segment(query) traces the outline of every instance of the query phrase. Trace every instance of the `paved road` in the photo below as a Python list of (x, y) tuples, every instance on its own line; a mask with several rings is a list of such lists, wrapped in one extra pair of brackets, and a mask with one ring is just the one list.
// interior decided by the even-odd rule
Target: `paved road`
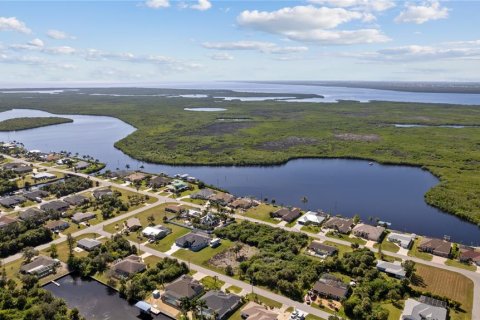
[[(72, 236), (77, 237), (83, 234), (90, 233), (109, 234), (103, 231), (103, 226), (119, 221), (139, 213), (143, 211), (167, 202), (181, 204), (194, 207), (202, 207), (191, 203), (181, 201), (145, 191), (137, 191), (136, 189), (107, 181), (81, 173), (74, 174), (91, 179), (103, 186), (113, 186), (120, 189), (136, 192), (153, 197), (158, 199), (157, 203), (140, 208), (105, 221), (98, 224), (73, 233)], [(467, 277), (473, 281), (474, 285), (474, 291), (472, 315), (472, 320), (480, 320), (480, 273), (470, 271), (412, 257), (389, 252), (384, 252), (384, 254), (403, 259), (411, 260), (416, 262), (459, 273)], [(274, 295), (274, 300), (286, 299), (285, 304), (293, 306), (303, 306), (300, 309), (310, 313), (310, 308), (312, 313), (324, 318), (328, 318), (328, 314), (323, 316), (312, 311), (324, 313), (324, 312), (267, 291), (260, 288), (256, 292), (262, 295)], [(215, 275), (227, 282), (231, 283), (243, 288), (246, 286), (250, 289), (249, 285), (245, 283), (204, 268), (196, 265), (191, 264), (193, 269), (209, 275)], [(235, 218), (263, 224), (293, 232), (303, 232), (297, 229), (258, 220), (240, 215), (234, 215)], [(340, 244), (351, 246), (350, 242), (332, 238), (317, 234), (308, 233), (309, 236), (321, 240), (326, 240)], [(141, 245), (140, 248), (144, 251), (160, 257), (166, 257), (166, 254)], [(15, 260), (21, 258), (21, 253), (2, 259), (2, 263), (7, 263)], [(35, 164), (35, 166), (68, 174), (73, 174), (71, 171), (42, 166)], [(49, 247), (51, 243), (39, 246), (36, 249), (41, 250)], [(53, 240), (53, 243), (60, 243), (66, 239), (66, 237)], [(31, 163), (23, 160), (5, 156), (18, 162)], [(368, 248), (376, 253), (377, 250), (373, 248)]]

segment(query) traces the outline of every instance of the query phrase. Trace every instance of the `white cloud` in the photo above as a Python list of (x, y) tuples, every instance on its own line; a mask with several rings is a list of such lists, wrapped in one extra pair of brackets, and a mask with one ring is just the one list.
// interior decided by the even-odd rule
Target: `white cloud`
[(0, 17), (0, 31), (15, 31), (27, 34), (31, 34), (31, 30), (27, 27), (25, 23), (21, 21), (14, 17)]
[(357, 10), (361, 10), (381, 12), (389, 9), (395, 7), (394, 1), (390, 0), (309, 0), (308, 2), (315, 4), (327, 5), (335, 7), (348, 8), (353, 8)]
[(68, 34), (68, 33), (58, 30), (57, 30), (52, 29), (47, 31), (47, 36), (53, 39), (58, 40), (71, 39), (75, 39), (75, 37)]
[(220, 60), (225, 61), (234, 60), (234, 57), (228, 53), (224, 52), (218, 52), (220, 53), (215, 53), (209, 56), (212, 60)]
[(37, 38), (32, 40), (27, 44), (35, 47), (44, 47), (44, 42), (40, 39)]
[(169, 0), (147, 0), (145, 3), (146, 6), (153, 9), (157, 9), (170, 7), (170, 3)]
[(239, 25), (245, 27), (274, 34), (282, 35), (291, 40), (309, 42), (315, 42), (325, 44), (348, 44), (385, 42), (390, 39), (379, 30), (374, 29), (338, 30), (334, 29), (342, 24), (357, 20), (365, 22), (371, 21), (374, 17), (369, 13), (347, 10), (343, 8), (332, 8), (324, 7), (318, 8), (311, 5), (307, 6), (286, 7), (273, 12), (259, 11), (244, 11), (236, 18)]
[(400, 23), (411, 23), (422, 24), (429, 21), (434, 20), (444, 19), (448, 17), (449, 9), (441, 6), (440, 2), (432, 0), (434, 1), (425, 2), (419, 5), (408, 3), (407, 2), (405, 10), (400, 13), (395, 19), (395, 22)]
[(206, 42), (202, 44), (203, 47), (208, 49), (225, 50), (248, 50), (259, 51), (263, 53), (283, 54), (304, 52), (308, 50), (308, 48), (303, 46), (293, 46), (281, 47), (274, 43), (269, 42), (255, 41), (236, 41), (234, 42)]
[(62, 54), (67, 55), (72, 54), (76, 52), (76, 49), (73, 48), (69, 46), (58, 46), (60, 47), (56, 47), (46, 48), (44, 51), (47, 53), (58, 54)]
[(198, 0), (198, 3), (193, 5), (190, 5), (189, 8), (201, 11), (204, 11), (210, 9), (212, 6), (211, 2), (208, 0)]

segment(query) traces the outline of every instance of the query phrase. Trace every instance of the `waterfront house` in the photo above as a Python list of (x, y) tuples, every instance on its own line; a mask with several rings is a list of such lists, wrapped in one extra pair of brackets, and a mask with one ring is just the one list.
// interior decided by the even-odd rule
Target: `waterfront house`
[(77, 247), (87, 251), (91, 251), (101, 246), (102, 243), (99, 241), (94, 239), (88, 238), (84, 238), (77, 241)]
[(206, 305), (206, 309), (202, 310), (203, 315), (209, 318), (213, 318), (216, 320), (225, 320), (239, 308), (242, 303), (242, 299), (238, 296), (233, 294), (228, 294), (221, 291), (216, 290), (212, 290), (203, 295), (199, 300), (205, 301)]
[(329, 299), (340, 300), (347, 297), (348, 291), (348, 285), (344, 283), (339, 279), (332, 275), (328, 274), (324, 274), (315, 284), (313, 288), (313, 292), (318, 295), (325, 298)]
[(178, 307), (182, 298), (187, 298), (194, 299), (200, 296), (204, 292), (204, 288), (199, 282), (188, 275), (182, 275), (177, 279), (169, 284), (165, 286), (165, 291), (161, 298), (163, 302), (173, 306)]
[(75, 206), (83, 205), (84, 204), (89, 202), (89, 201), (88, 197), (78, 194), (79, 195), (74, 195), (66, 197), (63, 200), (70, 205)]
[(234, 209), (242, 209), (246, 210), (256, 205), (257, 203), (253, 199), (247, 198), (239, 198), (231, 202), (229, 206)]
[(127, 278), (139, 272), (146, 270), (146, 266), (142, 261), (141, 257), (135, 255), (131, 255), (114, 264), (112, 268), (114, 275), (118, 278)]
[(134, 183), (144, 181), (142, 180), (146, 179), (147, 175), (143, 173), (139, 172), (135, 172), (125, 177), (125, 180)]
[(55, 200), (41, 205), (40, 208), (42, 210), (46, 212), (51, 212), (62, 213), (66, 212), (69, 208), (69, 204), (63, 201), (59, 200)]
[(82, 170), (87, 169), (90, 165), (91, 164), (85, 161), (80, 161), (75, 165), (75, 169), (78, 170)]
[(142, 234), (146, 237), (152, 240), (158, 240), (163, 238), (169, 234), (170, 232), (171, 234), (171, 229), (168, 228), (161, 225), (158, 225), (153, 227), (149, 226), (143, 229)]
[(32, 219), (39, 222), (43, 222), (47, 220), (48, 216), (45, 212), (37, 208), (33, 207), (28, 209), (24, 211), (19, 213), (19, 218), (24, 221)]
[(396, 244), (405, 249), (409, 249), (412, 245), (415, 238), (415, 234), (409, 234), (390, 232), (387, 236), (387, 240)]
[(17, 223), (17, 221), (16, 219), (9, 216), (5, 216), (5, 215), (0, 217), (0, 229), (8, 228), (10, 226)]
[(101, 189), (97, 189), (93, 191), (93, 195), (95, 199), (101, 199), (104, 197), (114, 196), (113, 195), (113, 191), (109, 188), (103, 188)]
[(127, 176), (128, 176), (135, 172), (134, 171), (126, 170), (116, 170), (118, 171), (111, 172), (106, 175), (110, 178), (114, 178), (123, 179)]
[(272, 213), (272, 217), (279, 218), (289, 223), (300, 217), (302, 211), (298, 208), (294, 208), (290, 209), (286, 208), (282, 208)]
[(352, 232), (354, 235), (371, 241), (380, 242), (386, 229), (384, 227), (378, 226), (373, 226), (361, 223), (360, 223), (353, 228)]
[(53, 259), (49, 257), (41, 255), (37, 257), (31, 262), (20, 267), (20, 271), (21, 273), (34, 275), (40, 278), (47, 276), (50, 274), (55, 273), (55, 269), (60, 265), (60, 261), (56, 259)]
[(434, 320), (447, 320), (447, 311), (445, 302), (423, 296), (419, 298), (425, 302), (415, 300), (410, 298), (405, 301), (403, 311), (400, 317), (400, 320), (425, 320), (429, 319)]
[(198, 192), (191, 194), (190, 198), (195, 199), (208, 200), (209, 198), (210, 197), (214, 195), (215, 193), (212, 189), (206, 188), (204, 188), (198, 191)]
[(452, 244), (449, 242), (445, 240), (424, 237), (420, 242), (418, 245), (418, 250), (421, 251), (433, 254), (439, 256), (447, 258), (450, 257)]
[(460, 249), (460, 253), (459, 260), (464, 263), (473, 263), (477, 265), (478, 266), (480, 266), (480, 250), (476, 250), (475, 248), (462, 246)]
[(141, 228), (142, 228), (142, 226), (140, 221), (138, 218), (132, 217), (133, 218), (129, 218), (126, 222), (126, 227), (127, 227), (129, 231), (135, 231)]
[(208, 246), (210, 242), (210, 237), (206, 234), (198, 232), (191, 232), (175, 240), (176, 245), (182, 248), (189, 249), (194, 252), (199, 251), (204, 248)]
[(181, 180), (175, 179), (167, 186), (168, 190), (175, 193), (184, 191), (189, 189), (189, 187), (187, 183)]
[(276, 311), (270, 310), (264, 306), (252, 301), (250, 301), (241, 311), (241, 318), (243, 319), (260, 320), (277, 320), (279, 316), (279, 315)]
[(61, 220), (53, 220), (55, 221), (50, 221), (45, 224), (45, 227), (53, 232), (58, 232), (62, 231), (66, 229), (70, 226), (68, 222)]
[(219, 192), (213, 195), (208, 198), (209, 200), (223, 206), (229, 205), (228, 204), (235, 200), (235, 197), (229, 193)]
[(354, 224), (353, 219), (347, 219), (339, 217), (331, 217), (329, 220), (324, 223), (324, 227), (330, 229), (332, 229), (340, 233), (344, 234), (348, 234), (351, 230), (351, 229)]
[(44, 198), (48, 196), (49, 194), (48, 192), (41, 190), (34, 190), (36, 191), (27, 192), (22, 195), (27, 199), (31, 201), (39, 202), (39, 204), (42, 200), (42, 198)]
[(385, 261), (379, 260), (377, 262), (376, 268), (380, 271), (386, 273), (391, 276), (400, 279), (404, 279), (406, 276), (406, 272), (403, 267), (401, 262), (399, 261), (394, 261), (393, 263)]
[(335, 247), (323, 244), (317, 241), (312, 241), (308, 247), (308, 250), (316, 255), (317, 255), (323, 258), (334, 255), (338, 253), (338, 249)]
[(58, 178), (54, 174), (46, 172), (42, 172), (40, 173), (39, 173), (32, 175), (32, 179), (35, 181), (48, 180)]
[(318, 212), (308, 211), (305, 215), (301, 216), (298, 220), (298, 223), (302, 225), (313, 225), (318, 226), (322, 224), (322, 223), (328, 216), (327, 214), (322, 212)]
[(12, 196), (8, 197), (4, 197), (0, 198), (0, 205), (1, 205), (6, 208), (13, 208), (27, 201), (27, 199), (22, 196)]
[(93, 219), (96, 218), (96, 214), (91, 212), (87, 212), (83, 213), (84, 212), (76, 212), (71, 218), (73, 222), (78, 224), (82, 222), (88, 221)]
[(154, 189), (166, 186), (167, 185), (171, 182), (171, 179), (167, 177), (163, 176), (155, 176), (157, 177), (152, 177), (149, 182), (149, 186)]

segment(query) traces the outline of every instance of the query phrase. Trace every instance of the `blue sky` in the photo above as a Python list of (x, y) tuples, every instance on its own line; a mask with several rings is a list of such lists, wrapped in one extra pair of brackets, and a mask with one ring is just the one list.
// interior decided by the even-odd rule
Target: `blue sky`
[(147, 83), (177, 81), (247, 80), (377, 80), (432, 81), (480, 81), (480, 23), (478, 17), (480, 1), (466, 1), (321, 0), (289, 1), (220, 1), (198, 0), (193, 1), (148, 0), (144, 1), (0, 1), (0, 71), (3, 83), (48, 83), (65, 82), (109, 83), (116, 82)]

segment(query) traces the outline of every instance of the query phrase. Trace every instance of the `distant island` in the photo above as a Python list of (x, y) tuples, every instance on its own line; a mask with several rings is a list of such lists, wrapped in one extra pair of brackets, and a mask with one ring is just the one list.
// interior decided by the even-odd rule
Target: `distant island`
[(74, 121), (68, 118), (58, 117), (24, 117), (18, 118), (8, 119), (0, 122), (0, 131), (14, 131), (30, 129), (47, 126), (65, 123), (70, 123)]

